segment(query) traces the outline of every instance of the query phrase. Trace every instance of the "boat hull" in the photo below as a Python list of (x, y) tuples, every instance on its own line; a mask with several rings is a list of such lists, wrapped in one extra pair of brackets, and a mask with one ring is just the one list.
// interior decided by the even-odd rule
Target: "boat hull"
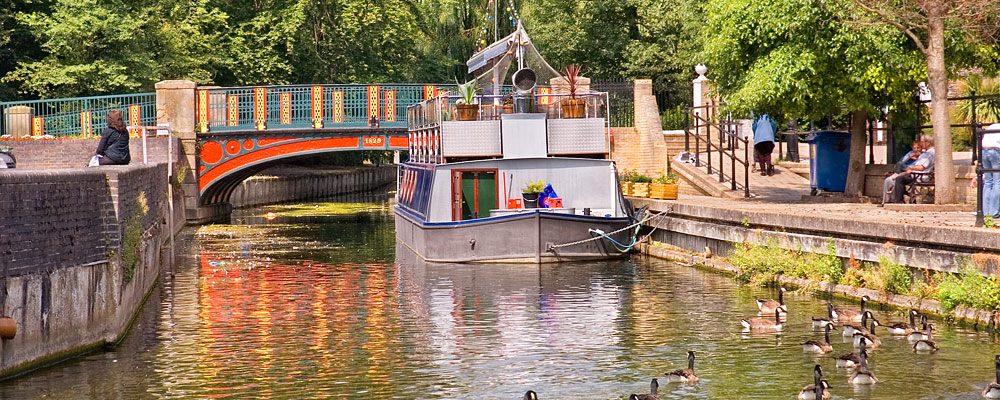
[[(628, 258), (628, 253), (619, 251), (607, 238), (601, 238), (567, 246), (561, 245), (597, 237), (590, 229), (596, 229), (610, 233), (628, 226), (631, 221), (626, 217), (616, 218), (559, 214), (542, 211), (528, 211), (514, 215), (448, 223), (426, 223), (397, 205), (395, 209), (395, 225), (397, 241), (423, 260), (430, 262), (515, 263), (541, 263)], [(633, 229), (610, 235), (621, 244), (631, 243)]]

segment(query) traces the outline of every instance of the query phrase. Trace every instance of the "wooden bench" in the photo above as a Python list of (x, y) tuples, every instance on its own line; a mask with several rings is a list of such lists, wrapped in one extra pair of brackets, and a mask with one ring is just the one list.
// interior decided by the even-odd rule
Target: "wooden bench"
[[(905, 185), (906, 191), (904, 197), (904, 203), (916, 204), (919, 197), (926, 196), (933, 202), (934, 194), (934, 172), (932, 171), (927, 173), (919, 172), (913, 172), (909, 174), (914, 178), (913, 182)], [(905, 201), (908, 196), (909, 201)]]

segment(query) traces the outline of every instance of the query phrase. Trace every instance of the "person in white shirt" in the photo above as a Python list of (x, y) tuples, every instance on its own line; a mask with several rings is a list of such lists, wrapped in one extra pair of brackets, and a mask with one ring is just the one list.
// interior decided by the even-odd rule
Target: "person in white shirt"
[[(981, 158), (981, 162), (984, 169), (1000, 169), (1000, 123), (994, 123), (986, 128), (981, 140), (982, 149)], [(983, 174), (983, 194), (982, 199), (983, 203), (982, 208), (984, 216), (1000, 217), (1000, 173), (994, 172), (988, 172)]]
[(914, 172), (929, 173), (933, 172), (934, 160), (934, 151), (931, 138), (926, 135), (921, 135), (919, 142), (923, 151), (915, 163), (906, 168), (903, 172), (893, 174), (886, 178), (884, 184), (885, 191), (883, 197), (883, 203), (890, 202), (902, 203), (905, 192), (905, 186), (913, 182), (916, 179), (910, 174)]

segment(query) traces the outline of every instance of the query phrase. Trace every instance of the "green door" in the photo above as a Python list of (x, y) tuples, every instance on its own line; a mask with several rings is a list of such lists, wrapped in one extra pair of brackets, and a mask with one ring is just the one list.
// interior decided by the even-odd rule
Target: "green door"
[(461, 177), (461, 214), (462, 220), (466, 220), (489, 217), (490, 210), (498, 208), (496, 194), (496, 171), (463, 171)]

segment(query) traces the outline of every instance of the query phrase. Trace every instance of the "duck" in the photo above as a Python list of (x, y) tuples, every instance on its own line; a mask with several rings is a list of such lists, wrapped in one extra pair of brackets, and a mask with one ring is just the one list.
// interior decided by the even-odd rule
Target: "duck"
[[(839, 368), (854, 368), (860, 365), (860, 357), (859, 353), (849, 353), (838, 356), (836, 359), (836, 366)], [(860, 340), (860, 351), (866, 351), (866, 340), (863, 336)]]
[(873, 319), (873, 315), (870, 311), (866, 311), (861, 315), (860, 325), (848, 324), (846, 323), (842, 325), (843, 336), (848, 337), (852, 337), (859, 332), (864, 333), (868, 333), (867, 327), (867, 322), (870, 318)]
[(812, 317), (812, 327), (815, 329), (820, 329), (825, 328), (826, 324), (834, 322), (833, 313), (834, 313), (833, 308), (834, 308), (832, 303), (827, 303), (828, 314), (828, 318), (818, 318)]
[(783, 287), (779, 287), (778, 300), (776, 301), (772, 299), (756, 299), (756, 301), (759, 311), (762, 315), (768, 315), (778, 309), (782, 313), (787, 313), (787, 308), (783, 301), (783, 293), (787, 290)]
[(982, 393), (982, 397), (992, 399), (1000, 399), (1000, 355), (995, 355), (994, 359), (995, 365), (995, 379), (990, 383), (987, 386)]
[(830, 353), (833, 349), (830, 343), (830, 331), (835, 328), (831, 322), (824, 329), (824, 341), (809, 340), (802, 344), (802, 348), (804, 352), (808, 352), (822, 354)]
[(921, 321), (922, 329), (911, 332), (907, 335), (907, 339), (909, 343), (914, 343), (920, 340), (927, 340), (931, 338), (931, 331), (933, 330), (933, 326), (927, 322), (926, 316), (921, 315)]
[(860, 347), (860, 340), (862, 337), (867, 340), (871, 349), (876, 349), (881, 345), (881, 341), (879, 337), (875, 334), (875, 328), (880, 325), (877, 319), (872, 318), (871, 321), (870, 329), (866, 331), (859, 331), (854, 334), (854, 341), (856, 347)]
[(525, 394), (523, 398), (523, 400), (538, 400), (536, 392), (529, 390), (528, 390)]
[(660, 400), (657, 394), (658, 388), (658, 382), (656, 378), (652, 378), (650, 385), (650, 394), (644, 394), (638, 395), (633, 393), (629, 396), (629, 400)]
[(852, 374), (847, 382), (856, 385), (861, 384), (873, 384), (878, 382), (878, 380), (873, 373), (869, 370), (867, 360), (868, 355), (866, 350), (861, 350), (859, 354), (860, 356), (860, 363), (858, 369)]
[(693, 369), (694, 365), (695, 355), (693, 351), (687, 351), (688, 369), (679, 369), (666, 374), (667, 382), (674, 383), (691, 383), (696, 382), (698, 378)]
[(839, 322), (860, 322), (865, 310), (865, 303), (871, 299), (865, 294), (861, 299), (860, 306), (860, 311), (849, 308), (834, 308), (832, 317)]
[(915, 324), (915, 318), (918, 313), (914, 310), (909, 310), (909, 323), (898, 322), (886, 327), (887, 331), (892, 335), (899, 336), (904, 336), (916, 330), (917, 328)]
[(816, 365), (814, 369), (814, 383), (806, 386), (801, 390), (798, 396), (798, 400), (807, 400), (830, 399), (831, 395), (829, 391), (829, 385), (827, 381), (822, 379), (822, 371), (820, 365)]
[(748, 320), (746, 319), (739, 320), (745, 329), (754, 330), (772, 330), (776, 331), (784, 329), (783, 328), (780, 318), (781, 310), (774, 310), (774, 319), (763, 317), (755, 317)]

